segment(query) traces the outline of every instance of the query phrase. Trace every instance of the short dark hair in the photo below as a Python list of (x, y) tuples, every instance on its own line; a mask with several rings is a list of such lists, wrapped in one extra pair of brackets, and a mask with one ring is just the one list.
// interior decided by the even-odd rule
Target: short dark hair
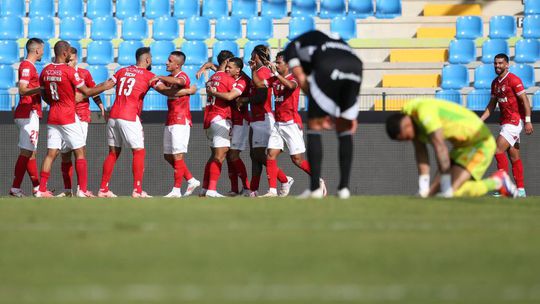
[(285, 57), (285, 52), (283, 51), (279, 51), (276, 55), (276, 61), (278, 57)]
[(386, 131), (388, 135), (391, 139), (396, 140), (399, 135), (401, 132), (401, 122), (402, 120), (406, 115), (400, 112), (398, 113), (393, 114), (387, 118), (386, 123)]
[(60, 54), (61, 53), (65, 51), (69, 51), (70, 46), (69, 42), (62, 40), (60, 40), (55, 44), (54, 49), (55, 56), (58, 57)]
[(183, 62), (185, 62), (186, 56), (183, 52), (179, 51), (173, 51), (169, 54), (175, 56), (176, 56), (182, 59)]
[(234, 57), (234, 55), (231, 51), (225, 50), (221, 50), (217, 57), (218, 63), (220, 65), (225, 61), (229, 59)]
[(142, 56), (146, 54), (149, 54), (151, 50), (150, 47), (141, 47), (136, 50), (136, 55), (135, 53), (136, 59), (136, 61), (139, 62)]
[(497, 54), (494, 58), (494, 60), (497, 59), (504, 59), (506, 63), (507, 62), (508, 63), (509, 62), (509, 58), (506, 54), (502, 53)]
[(42, 39), (33, 37), (35, 38), (30, 38), (26, 43), (25, 47), (27, 51), (28, 52), (29, 52), (39, 44), (43, 45), (44, 43), (44, 41)]
[(70, 53), (76, 55), (78, 54), (78, 50), (74, 47), (70, 47)]
[(244, 65), (243, 62), (243, 60), (237, 57), (232, 57), (234, 58), (230, 58), (229, 61), (230, 62), (234, 63), (234, 64), (242, 70)]

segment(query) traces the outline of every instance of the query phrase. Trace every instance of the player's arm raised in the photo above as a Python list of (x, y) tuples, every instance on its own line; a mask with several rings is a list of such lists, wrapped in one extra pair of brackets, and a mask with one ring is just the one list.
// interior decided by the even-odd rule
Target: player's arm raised
[(440, 192), (442, 196), (447, 197), (451, 197), (453, 194), (451, 177), (450, 173), (451, 163), (449, 153), (445, 141), (443, 134), (443, 130), (439, 128), (430, 134), (430, 140), (434, 148), (436, 156), (439, 169), (440, 177)]
[(295, 81), (291, 81), (279, 74), (277, 71), (276, 65), (274, 63), (270, 63), (270, 68), (273, 74), (276, 78), (276, 79), (280, 81), (280, 83), (284, 85), (288, 90), (293, 90), (297, 88), (298, 87), (298, 83)]
[(430, 172), (429, 157), (427, 148), (426, 144), (414, 138), (413, 142), (419, 177), (419, 189), (418, 194), (422, 197), (428, 197), (430, 190)]
[(217, 71), (217, 67), (212, 62), (208, 62), (204, 64), (203, 64), (197, 72), (196, 75), (196, 79), (200, 79), (202, 75), (202, 74), (206, 72), (206, 70), (210, 69), (214, 71)]

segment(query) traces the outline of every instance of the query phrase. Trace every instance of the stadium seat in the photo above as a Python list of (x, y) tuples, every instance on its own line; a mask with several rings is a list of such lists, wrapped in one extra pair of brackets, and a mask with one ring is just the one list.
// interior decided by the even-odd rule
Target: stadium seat
[(442, 4), (438, 3), (435, 1), (428, 1), (424, 6), (423, 16), (471, 16), (469, 15), (482, 16), (482, 8), (481, 4), (475, 3), (466, 3), (456, 4), (458, 3)]
[(449, 56), (448, 61), (452, 64), (467, 64), (475, 60), (476, 60), (476, 46), (474, 40), (464, 39), (455, 39), (450, 42), (449, 51)]
[(36, 62), (35, 65), (38, 75), (39, 73), (40, 75), (43, 69), (48, 63), (40, 62)]
[(491, 98), (491, 91), (489, 90), (479, 89), (475, 89), (468, 93), (467, 98), (467, 108), (474, 111), (484, 111), (487, 106)]
[(109, 41), (94, 41), (87, 45), (87, 63), (90, 65), (107, 65), (113, 63), (114, 59), (113, 44)]
[(205, 82), (204, 76), (199, 79), (196, 79), (196, 74), (200, 67), (200, 65), (183, 65), (182, 69), (188, 76), (190, 80), (191, 84), (196, 85), (198, 89), (204, 88), (206, 80)]
[(174, 11), (173, 13), (175, 18), (180, 19), (185, 19), (189, 18), (193, 16), (200, 16), (200, 1), (198, 0), (175, 0), (174, 3)]
[(254, 48), (258, 45), (264, 45), (268, 46), (268, 42), (266, 41), (249, 41), (244, 45), (244, 48), (243, 59), (246, 64), (251, 58), (251, 54)]
[(84, 18), (79, 16), (77, 17), (65, 17), (60, 20), (60, 39), (67, 40), (78, 40), (82, 39), (86, 37), (86, 27), (85, 23)]
[(0, 90), (0, 111), (12, 111), (12, 105), (11, 96), (8, 91), (9, 90)]
[(448, 61), (448, 49), (433, 49), (429, 48), (423, 49), (411, 48), (406, 49), (390, 49), (390, 62), (425, 62), (423, 63), (432, 62), (440, 62), (442, 63)]
[(442, 78), (441, 89), (460, 89), (464, 87), (469, 85), (468, 70), (466, 66), (457, 64), (455, 65), (451, 64), (443, 67), (442, 72)]
[(151, 19), (155, 19), (160, 17), (163, 16), (171, 16), (170, 0), (146, 0), (145, 5), (145, 18)]
[(162, 65), (153, 65), (152, 68), (152, 72), (157, 75), (160, 76), (167, 76), (171, 74), (167, 71), (166, 65), (160, 64)]
[(292, 0), (291, 12), (291, 16), (295, 17), (296, 16), (311, 16), (313, 17), (317, 15), (317, 5), (316, 0)]
[(0, 52), (0, 64), (12, 64), (19, 61), (19, 47), (17, 42), (12, 40), (6, 40), (4, 41), (0, 41), (0, 49), (2, 49), (2, 52)]
[(30, 18), (28, 26), (28, 37), (38, 37), (43, 40), (47, 40), (55, 37), (55, 26), (53, 17), (37, 17), (33, 18)]
[(167, 104), (167, 96), (163, 95), (159, 93), (153, 89), (151, 89), (146, 95), (144, 99), (143, 110), (144, 111), (164, 111), (168, 109)]
[(158, 40), (169, 40), (174, 37), (179, 37), (179, 28), (177, 20), (174, 18), (166, 16), (162, 16), (154, 20), (153, 27), (153, 39)]
[(93, 40), (111, 40), (117, 38), (117, 27), (116, 20), (111, 17), (98, 17), (92, 21), (91, 34), (90, 38)]
[(5, 17), (3, 16), (24, 17), (26, 16), (26, 11), (25, 0), (1, 0), (0, 3), (0, 16)]
[(69, 17), (75, 17), (82, 18), (84, 14), (84, 11), (83, 0), (59, 0), (58, 5), (58, 17), (62, 19), (62, 18)]
[(32, 0), (29, 4), (29, 16), (30, 18), (39, 17), (54, 17), (55, 15), (54, 4), (54, 0)]
[(524, 0), (524, 14), (527, 15), (536, 15), (540, 14), (540, 1), (536, 0)]
[(474, 88), (479, 89), (490, 89), (492, 81), (497, 77), (497, 75), (492, 64), (485, 64), (477, 67), (474, 72)]
[(212, 62), (217, 65), (218, 64), (217, 57), (217, 56), (222, 50), (226, 50), (230, 51), (237, 57), (240, 55), (239, 48), (236, 42), (232, 41), (218, 41), (213, 45), (212, 58)]
[[(82, 62), (82, 48), (80, 42), (77, 40), (66, 40), (69, 44), (70, 42), (70, 46), (75, 48), (76, 49), (77, 49), (78, 54), (79, 58), (79, 62)], [(51, 53), (54, 53), (54, 50), (51, 49)]]
[(116, 18), (120, 19), (124, 19), (130, 17), (140, 17), (142, 14), (142, 7), (141, 0), (116, 0), (116, 15), (115, 13)]
[(95, 19), (99, 17), (112, 17), (112, 1), (108, 0), (87, 0), (87, 11), (86, 16), (90, 19)]
[(513, 16), (491, 16), (489, 23), (489, 38), (494, 39), (508, 39), (512, 37), (516, 36), (516, 22)]
[(286, 0), (262, 0), (261, 15), (267, 17), (269, 17), (275, 19), (280, 19), (286, 16), (287, 14), (287, 4)]
[(249, 0), (233, 0), (232, 2), (232, 6), (231, 15), (234, 16), (241, 18), (247, 18), (258, 15), (258, 12), (257, 1)]
[(195, 94), (190, 96), (190, 110), (193, 111), (202, 111), (202, 100), (201, 102), (202, 96), (198, 93)]
[(247, 63), (245, 63), (243, 68), (242, 71), (243, 72), (249, 77), (251, 78), (252, 77), (252, 73), (251, 69)]
[(218, 18), (220, 17), (229, 15), (228, 6), (228, 5), (227, 1), (219, 0), (204, 0), (202, 6), (202, 16), (204, 16), (208, 18)]
[(348, 9), (348, 15), (349, 15), (355, 18), (366, 18), (374, 15), (374, 8), (373, 1), (371, 0), (349, 0)]
[(141, 17), (136, 16), (134, 17), (130, 17), (123, 20), (122, 27), (122, 38), (125, 40), (145, 40), (148, 36), (148, 27), (146, 19)]
[(19, 17), (13, 16), (6, 16), (4, 17), (0, 17), (0, 40), (17, 40), (23, 36), (24, 30), (23, 19)]
[(376, 2), (376, 6), (375, 17), (378, 18), (384, 18), (382, 19), (390, 18), (394, 18), (398, 16), (401, 16), (402, 13), (402, 9), (401, 0), (377, 0)]
[(342, 16), (346, 14), (345, 0), (321, 0), (320, 3), (320, 8), (319, 17), (323, 19), (331, 19), (337, 16)]
[(477, 16), (459, 16), (456, 21), (456, 39), (475, 39), (483, 36), (483, 23), (481, 17)]
[(330, 25), (330, 31), (339, 34), (342, 39), (347, 40), (354, 38), (356, 38), (357, 34), (356, 25), (356, 19), (350, 16), (336, 16), (331, 20)]
[(525, 88), (529, 88), (530, 87), (535, 86), (535, 80), (534, 69), (532, 65), (524, 64), (515, 64), (517, 65), (512, 65), (509, 69), (509, 71), (519, 77), (522, 81)]
[(304, 33), (312, 30), (315, 29), (315, 22), (313, 18), (308, 16), (304, 17), (292, 17), (289, 22), (289, 30), (288, 39), (291, 40), (299, 36)]
[(187, 56), (185, 64), (192, 65), (201, 65), (208, 61), (208, 48), (204, 41), (185, 41), (182, 46), (181, 49)]
[(418, 28), (417, 29), (416, 34), (416, 38), (441, 38), (450, 39), (455, 38), (456, 34), (456, 30), (454, 25), (454, 27), (446, 27), (448, 26), (443, 27), (435, 26), (437, 27), (426, 26), (422, 26)]
[[(41, 62), (42, 61), (44, 63), (50, 63), (53, 56), (51, 54), (55, 53), (52, 50), (51, 52), (51, 47), (49, 43), (46, 40), (44, 43), (44, 48), (43, 46), (44, 51)], [(27, 52), (26, 48), (23, 48), (24, 52), (24, 58), (28, 57), (27, 56)], [(17, 56), (19, 51), (17, 49)]]
[(143, 42), (141, 41), (125, 41), (121, 43), (120, 44), (118, 48), (118, 64), (122, 66), (126, 66), (135, 64), (135, 53), (137, 49), (144, 46)]
[(210, 38), (211, 29), (210, 28), (210, 20), (205, 17), (193, 16), (193, 17), (186, 19), (184, 25), (184, 38), (188, 40), (205, 40)]
[(153, 64), (156, 65), (164, 64), (166, 63), (171, 52), (175, 50), (175, 46), (173, 42), (171, 41), (155, 41), (149, 46), (151, 47), (152, 59)]
[(247, 39), (252, 40), (267, 40), (273, 37), (273, 23), (272, 19), (265, 17), (253, 17), (247, 20)]
[(455, 90), (437, 90), (435, 96), (436, 98), (445, 100), (453, 102), (461, 105), (462, 103), (461, 93), (459, 91)]
[(523, 38), (527, 38), (538, 39), (540, 38), (540, 15), (527, 15), (523, 20), (523, 32), (522, 34)]
[(216, 20), (215, 31), (215, 38), (219, 40), (236, 40), (242, 37), (242, 30), (241, 21), (239, 18), (226, 16), (220, 18)]
[(503, 54), (509, 55), (509, 47), (507, 41), (502, 39), (488, 39), (483, 43), (482, 48), (482, 62), (485, 63), (493, 63), (494, 57), (495, 56), (500, 53), (505, 53)]
[(539, 90), (535, 92), (533, 96), (532, 106), (532, 110), (538, 111), (539, 109), (540, 111), (540, 90)]
[(540, 42), (536, 39), (521, 39), (516, 42), (515, 47), (515, 57), (514, 59), (516, 63), (533, 63), (540, 59)]
[(95, 83), (97, 84), (101, 83), (105, 81), (110, 77), (109, 75), (109, 71), (107, 67), (103, 65), (89, 65), (85, 68), (89, 71), (93, 78)]
[(0, 65), (0, 89), (8, 89), (15, 86), (15, 72), (11, 66), (9, 65)]

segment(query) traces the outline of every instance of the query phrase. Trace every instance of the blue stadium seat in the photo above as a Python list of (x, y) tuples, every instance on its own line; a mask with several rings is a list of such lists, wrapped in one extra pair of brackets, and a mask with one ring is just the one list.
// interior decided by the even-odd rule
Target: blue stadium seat
[[(47, 41), (44, 42), (44, 48), (43, 46), (44, 52), (42, 58), (42, 62), (45, 63), (50, 63), (53, 56), (51, 54), (55, 53), (52, 50), (51, 52), (51, 47)], [(24, 52), (24, 58), (28, 57), (27, 56), (27, 52), (26, 48), (23, 48)], [(17, 51), (17, 57), (18, 55), (18, 49)]]
[(535, 79), (534, 70), (533, 66), (526, 64), (515, 64), (517, 65), (512, 65), (509, 69), (510, 72), (518, 76), (522, 81), (525, 88), (529, 88), (530, 87), (535, 86)]
[(140, 41), (125, 41), (121, 43), (120, 44), (118, 48), (118, 64), (122, 66), (126, 66), (135, 64), (136, 62), (135, 57), (135, 53), (137, 49), (144, 46), (144, 44)]
[(247, 76), (251, 78), (252, 76), (252, 72), (248, 64), (246, 63), (245, 63), (243, 68), (242, 70)]
[[(69, 44), (70, 42), (70, 46), (75, 48), (76, 49), (77, 49), (78, 54), (79, 58), (79, 62), (82, 62), (82, 48), (80, 42), (77, 40), (66, 40)], [(54, 51), (51, 47), (51, 53), (54, 53)]]
[(15, 72), (11, 66), (9, 65), (0, 65), (0, 89), (8, 89), (15, 86)]
[(350, 16), (336, 16), (331, 20), (330, 25), (330, 31), (339, 34), (342, 39), (347, 40), (354, 38), (356, 38), (357, 34), (356, 23), (356, 19)]
[(319, 17), (325, 19), (329, 19), (333, 18), (337, 16), (341, 16), (345, 15), (346, 11), (345, 10), (345, 0), (321, 0), (320, 3), (320, 8)]
[(474, 72), (474, 88), (479, 89), (490, 89), (492, 81), (497, 77), (497, 75), (492, 64), (485, 64), (477, 67)]
[(188, 40), (205, 40), (210, 38), (210, 20), (205, 17), (193, 16), (193, 17), (186, 19), (184, 25), (184, 38)]
[(507, 39), (516, 36), (516, 22), (513, 16), (491, 16), (489, 23), (489, 37), (492, 39)]
[(291, 12), (291, 16), (311, 16), (313, 17), (317, 15), (317, 5), (316, 0), (292, 0)]
[(97, 84), (101, 83), (105, 81), (110, 77), (108, 68), (106, 66), (102, 65), (89, 65), (85, 68), (89, 71), (93, 78), (95, 83)]
[(30, 18), (28, 26), (28, 37), (38, 37), (43, 40), (47, 40), (55, 37), (55, 26), (53, 17), (37, 17), (33, 18)]
[(377, 0), (376, 2), (376, 6), (375, 17), (378, 18), (394, 18), (398, 16), (401, 16), (402, 12), (402, 7), (401, 0)]
[(525, 0), (524, 3), (524, 14), (527, 15), (536, 15), (540, 14), (540, 1), (536, 0)]
[(482, 62), (485, 63), (493, 63), (494, 58), (497, 54), (502, 53), (509, 55), (509, 47), (507, 41), (502, 39), (488, 39), (483, 43), (482, 48)]
[(144, 99), (143, 110), (144, 111), (164, 111), (168, 109), (167, 104), (167, 96), (163, 95), (159, 93), (153, 89), (151, 89), (146, 95)]
[(199, 93), (193, 94), (195, 95), (190, 96), (190, 110), (193, 111), (202, 111), (202, 103), (201, 99), (202, 97)]
[(464, 39), (455, 39), (450, 42), (449, 51), (449, 56), (448, 61), (452, 64), (466, 64), (472, 61), (476, 60), (476, 46), (474, 40)]
[(149, 46), (151, 47), (152, 59), (153, 65), (157, 65), (164, 64), (166, 63), (171, 52), (175, 50), (175, 46), (173, 42), (171, 41), (155, 41)]
[(272, 19), (265, 17), (253, 17), (247, 20), (247, 39), (252, 40), (267, 40), (273, 37), (273, 23)]
[(202, 16), (204, 16), (208, 18), (218, 18), (220, 17), (229, 15), (228, 6), (227, 1), (219, 0), (204, 0), (202, 6)]
[(205, 80), (204, 76), (199, 79), (196, 79), (196, 74), (199, 69), (200, 65), (183, 65), (182, 69), (188, 76), (190, 80), (191, 84), (196, 85), (198, 89), (204, 88), (205, 86)]
[(477, 16), (459, 16), (456, 21), (456, 39), (475, 39), (483, 36), (483, 23), (481, 17)]
[(187, 56), (185, 64), (190, 65), (201, 65), (208, 61), (208, 48), (204, 41), (185, 41), (182, 46), (181, 49)]
[(242, 37), (242, 32), (241, 21), (239, 18), (226, 16), (227, 17), (222, 17), (216, 20), (215, 31), (215, 38), (219, 40), (236, 40)]
[(125, 19), (125, 18), (138, 16), (139, 18), (142, 14), (142, 7), (141, 0), (116, 0), (116, 15), (115, 13), (116, 18), (121, 19)]
[(109, 41), (94, 41), (87, 45), (87, 63), (90, 65), (107, 65), (113, 63), (114, 59), (113, 52), (113, 44)]
[(84, 14), (83, 0), (59, 0), (58, 5), (58, 17), (60, 18), (71, 17), (75, 17), (82, 18)]
[(112, 17), (112, 1), (108, 0), (87, 0), (87, 11), (86, 16), (90, 19), (95, 19), (99, 17)]
[(175, 18), (180, 19), (185, 19), (189, 18), (193, 16), (200, 16), (200, 4), (199, 0), (175, 0), (174, 3), (174, 11), (173, 13)]
[(179, 37), (179, 28), (178, 24), (177, 19), (170, 17), (166, 16), (162, 16), (154, 20), (153, 27), (153, 39), (158, 40), (169, 40), (174, 37)]
[(0, 111), (12, 111), (12, 103), (10, 94), (9, 94), (8, 90), (0, 90)]
[(17, 40), (23, 37), (24, 29), (23, 22), (22, 18), (14, 16), (6, 16), (4, 17), (0, 17), (0, 40)]
[(236, 42), (232, 41), (217, 41), (213, 46), (213, 51), (212, 62), (217, 65), (218, 63), (217, 59), (217, 55), (223, 50), (227, 50), (232, 52), (237, 58), (240, 55), (239, 48)]
[(0, 64), (12, 64), (19, 61), (19, 47), (17, 42), (13, 40), (6, 40), (4, 41), (0, 41), (0, 48), (3, 52), (0, 52)]
[(280, 19), (286, 16), (287, 14), (287, 5), (286, 0), (262, 0), (261, 15), (263, 16), (270, 17), (274, 19)]
[(145, 7), (145, 17), (149, 19), (154, 19), (158, 18), (162, 16), (171, 16), (170, 0), (146, 0)]
[(39, 73), (40, 75), (43, 69), (48, 63), (40, 62), (36, 62), (35, 65), (38, 75)]
[(65, 17), (60, 20), (60, 39), (67, 40), (78, 40), (82, 39), (86, 37), (86, 27), (85, 23), (84, 18), (80, 17)]
[(479, 89), (475, 89), (468, 93), (467, 98), (467, 108), (474, 111), (484, 111), (487, 106), (491, 98), (491, 91), (489, 90)]
[(539, 109), (540, 111), (540, 90), (539, 90), (535, 92), (533, 96), (532, 106), (532, 110), (538, 111)]
[(536, 39), (521, 39), (516, 42), (515, 47), (515, 56), (514, 60), (518, 63), (533, 63), (540, 59), (540, 42)]
[(243, 59), (245, 63), (249, 63), (248, 62), (251, 58), (251, 54), (254, 48), (258, 45), (264, 45), (268, 46), (268, 42), (266, 41), (248, 41), (244, 46), (244, 52)]
[(233, 0), (232, 2), (232, 6), (231, 15), (234, 16), (241, 18), (247, 18), (258, 15), (258, 12), (257, 1), (251, 0)]
[(461, 105), (462, 103), (461, 93), (457, 90), (437, 90), (435, 96), (436, 98), (445, 100), (453, 102)]
[(122, 27), (122, 38), (125, 40), (142, 40), (148, 38), (148, 29), (147, 20), (148, 19), (136, 16), (134, 17), (130, 17), (123, 20)]
[(289, 22), (289, 30), (288, 39), (291, 40), (299, 36), (304, 33), (312, 30), (315, 29), (315, 22), (313, 18), (308, 16), (304, 17), (292, 17)]
[(0, 16), (4, 16), (25, 17), (26, 15), (26, 11), (25, 0), (0, 0)]
[(152, 72), (157, 75), (160, 76), (167, 76), (171, 74), (167, 71), (166, 65), (162, 64), (160, 65), (153, 65), (152, 68)]
[(55, 15), (54, 4), (54, 0), (31, 0), (29, 6), (29, 17), (32, 18), (41, 16), (46, 17), (54, 17)]
[(348, 15), (349, 15), (355, 18), (366, 18), (374, 15), (374, 8), (373, 1), (371, 0), (349, 0), (348, 9)]
[(460, 89), (464, 87), (469, 85), (468, 70), (466, 66), (457, 64), (455, 65), (451, 64), (443, 67), (442, 72), (442, 78), (441, 89)]
[(90, 38), (93, 40), (111, 40), (117, 38), (117, 27), (116, 20), (111, 17), (98, 17), (92, 21), (91, 34)]
[(540, 37), (540, 15), (529, 15), (524, 18), (523, 23), (523, 32), (522, 34), (523, 38), (528, 38), (539, 39)]

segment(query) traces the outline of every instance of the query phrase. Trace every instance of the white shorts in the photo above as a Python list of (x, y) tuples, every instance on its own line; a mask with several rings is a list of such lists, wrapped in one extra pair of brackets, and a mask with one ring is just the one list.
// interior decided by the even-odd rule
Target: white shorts
[(78, 149), (86, 146), (84, 132), (80, 122), (77, 117), (75, 123), (64, 125), (48, 125), (48, 134), (47, 149), (56, 149), (60, 150), (67, 151)]
[(249, 126), (248, 121), (244, 120), (242, 125), (233, 125), (232, 128), (231, 149), (242, 151), (243, 151), (247, 148), (248, 144), (249, 134)]
[(109, 119), (107, 124), (108, 146), (121, 147), (125, 144), (128, 148), (135, 149), (140, 149), (144, 148), (144, 134), (142, 124), (137, 116), (136, 121), (129, 121), (121, 119)]
[(230, 147), (231, 143), (230, 137), (231, 129), (231, 124), (230, 120), (222, 119), (211, 123), (209, 128), (206, 130), (206, 134), (209, 141), (210, 147), (215, 148)]
[(303, 130), (301, 130), (297, 124), (293, 122), (289, 123), (282, 123), (276, 122), (272, 131), (270, 138), (269, 137), (268, 149), (275, 149), (284, 150), (284, 143), (286, 144), (289, 151), (289, 155), (295, 155), (303, 153), (306, 151), (305, 145), (303, 137)]
[(190, 131), (191, 127), (187, 124), (185, 125), (175, 124), (173, 125), (165, 126), (164, 130), (163, 143), (163, 148), (164, 154), (172, 154), (187, 153), (190, 135)]
[(265, 114), (265, 121), (259, 121), (251, 122), (251, 127), (253, 131), (252, 142), (252, 148), (258, 148), (262, 147), (267, 148), (269, 139), (275, 122), (273, 115)]
[[(79, 121), (80, 124), (83, 132), (83, 136), (85, 145), (86, 145), (86, 143), (88, 132), (88, 122)], [(61, 153), (66, 153), (71, 151), (71, 149), (70, 149), (65, 141), (62, 141)]]
[(19, 139), (18, 146), (22, 149), (30, 151), (36, 151), (37, 149), (39, 134), (39, 116), (35, 110), (30, 112), (30, 118), (21, 118), (15, 119), (15, 123), (19, 129)]
[(500, 136), (504, 137), (512, 147), (513, 145), (514, 147), (515, 143), (520, 143), (520, 134), (523, 128), (523, 123), (520, 119), (520, 121), (518, 125), (509, 124), (505, 124), (501, 125), (500, 130)]

